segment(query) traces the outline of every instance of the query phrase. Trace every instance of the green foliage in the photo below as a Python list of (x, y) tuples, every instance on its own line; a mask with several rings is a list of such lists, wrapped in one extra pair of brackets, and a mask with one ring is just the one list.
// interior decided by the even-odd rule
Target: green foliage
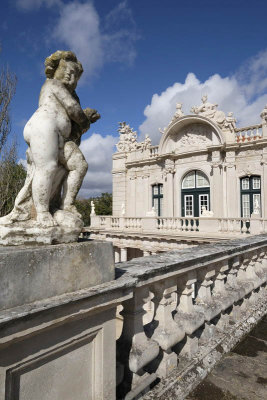
[(9, 213), (13, 208), (15, 199), (19, 191), (22, 187), (24, 183), (26, 176), (26, 172), (24, 168), (21, 164), (17, 164), (17, 159), (16, 144), (15, 143), (9, 148), (5, 147), (2, 152), (0, 160), (0, 216), (3, 216)]
[(83, 221), (85, 226), (89, 226), (90, 225), (90, 221), (91, 205), (90, 203), (91, 199), (78, 199), (75, 201), (75, 205), (78, 211), (82, 216)]
[(96, 215), (111, 215), (112, 213), (112, 194), (110, 193), (102, 193), (101, 196), (97, 197), (92, 197), (88, 199), (78, 199), (75, 201), (75, 205), (78, 211), (82, 216), (85, 226), (89, 226), (90, 224), (91, 205), (91, 201), (93, 201), (95, 205), (95, 209)]
[(96, 216), (97, 215), (112, 215), (112, 195), (113, 194), (105, 192), (107, 193), (102, 193), (101, 196), (94, 199)]

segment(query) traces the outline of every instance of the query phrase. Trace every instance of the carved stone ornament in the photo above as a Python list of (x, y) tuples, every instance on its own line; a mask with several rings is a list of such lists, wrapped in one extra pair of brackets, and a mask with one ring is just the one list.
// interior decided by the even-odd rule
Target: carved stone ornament
[(257, 174), (261, 175), (262, 169), (258, 167), (255, 163), (249, 163), (247, 164), (242, 164), (237, 166), (237, 172), (239, 176), (249, 176)]
[(260, 115), (263, 121), (266, 122), (267, 122), (267, 104), (266, 104), (264, 109), (263, 110)]
[(168, 158), (165, 162), (164, 171), (164, 175), (167, 175), (169, 173), (174, 174), (176, 171), (175, 166), (175, 162), (173, 160), (169, 159)]
[(213, 144), (212, 143), (212, 133), (209, 128), (208, 126), (204, 126), (203, 124), (192, 124), (194, 125), (186, 126), (180, 133), (180, 138), (177, 143), (180, 148), (185, 148), (197, 146), (198, 147), (202, 147)]
[(76, 241), (83, 227), (81, 216), (74, 205), (74, 202), (88, 168), (87, 163), (79, 147), (81, 137), (100, 116), (96, 110), (88, 108), (83, 110), (75, 90), (79, 79), (83, 71), (82, 66), (72, 51), (57, 51), (45, 60), (45, 73), (47, 78), (41, 89), (38, 108), (27, 123), (24, 129), (24, 138), (29, 147), (26, 152), (27, 158), (27, 174), (25, 182), (15, 201), (15, 205), (11, 213), (4, 217), (0, 218), (0, 243), (4, 245), (19, 245), (27, 243), (62, 243)]
[(120, 134), (120, 139), (116, 146), (119, 153), (120, 152), (130, 152), (139, 149), (143, 151), (147, 149), (151, 146), (151, 139), (150, 139), (148, 134), (146, 134), (145, 139), (143, 142), (137, 142), (137, 132), (133, 130), (130, 126), (125, 123), (127, 122), (120, 122), (119, 125), (118, 131)]
[(195, 114), (200, 115), (212, 120), (224, 131), (229, 131), (234, 132), (236, 127), (236, 121), (234, 117), (232, 112), (228, 113), (228, 116), (226, 117), (224, 112), (219, 110), (217, 110), (218, 105), (210, 103), (206, 100), (209, 98), (205, 94), (202, 98), (202, 104), (199, 106), (194, 106), (191, 108), (191, 112)]

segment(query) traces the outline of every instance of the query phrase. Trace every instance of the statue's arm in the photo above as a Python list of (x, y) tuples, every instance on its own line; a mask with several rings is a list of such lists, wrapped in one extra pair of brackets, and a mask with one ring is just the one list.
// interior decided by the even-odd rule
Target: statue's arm
[(53, 90), (56, 97), (58, 101), (59, 101), (66, 111), (71, 120), (77, 123), (80, 127), (84, 133), (90, 126), (90, 121), (87, 117), (80, 105), (78, 96), (73, 96), (65, 87), (65, 86), (57, 82), (55, 82)]

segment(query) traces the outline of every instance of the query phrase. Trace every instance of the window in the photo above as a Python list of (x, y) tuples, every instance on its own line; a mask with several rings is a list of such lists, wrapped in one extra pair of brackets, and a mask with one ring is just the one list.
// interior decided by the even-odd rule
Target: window
[(246, 218), (250, 218), (252, 213), (256, 214), (261, 215), (261, 176), (248, 176), (241, 179), (241, 217)]
[(182, 182), (182, 188), (181, 192), (182, 198), (182, 216), (189, 217), (198, 217), (202, 214), (204, 210), (210, 210), (209, 197), (210, 199), (210, 186), (208, 177), (202, 172), (197, 170), (193, 170), (186, 174)]
[(195, 188), (195, 171), (191, 171), (193, 172), (188, 173), (183, 180), (182, 187), (183, 188), (185, 189), (190, 188)]
[(185, 176), (182, 183), (182, 187), (183, 189), (209, 187), (209, 181), (206, 175), (200, 171), (191, 171)]
[(253, 189), (260, 189), (260, 177), (253, 177), (252, 181)]
[(246, 218), (250, 218), (250, 198), (249, 194), (243, 194), (242, 197), (242, 203), (243, 217)]
[(209, 183), (208, 179), (202, 172), (198, 171), (196, 173), (196, 186), (197, 188), (204, 187), (208, 187), (210, 186)]
[(242, 181), (242, 189), (244, 190), (248, 190), (249, 188), (249, 178), (243, 178)]
[(204, 210), (207, 211), (209, 211), (209, 195), (207, 194), (200, 194), (199, 197), (199, 210), (201, 215), (202, 215)]
[(152, 207), (154, 207), (156, 212), (158, 216), (161, 216), (163, 211), (163, 184), (157, 184), (152, 186)]
[(194, 216), (193, 203), (193, 195), (186, 195), (185, 198), (185, 217)]

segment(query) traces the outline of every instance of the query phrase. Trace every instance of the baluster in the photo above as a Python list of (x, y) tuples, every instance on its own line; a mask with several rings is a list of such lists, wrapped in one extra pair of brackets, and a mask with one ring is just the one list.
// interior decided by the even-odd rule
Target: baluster
[(226, 272), (229, 270), (228, 260), (226, 260), (216, 265), (216, 276), (212, 293), (214, 299), (221, 304), (221, 315), (216, 326), (220, 329), (224, 329), (229, 323), (229, 313), (226, 311), (234, 304), (235, 298), (231, 293), (227, 292), (225, 282), (227, 278)]
[(261, 282), (261, 285), (265, 283), (266, 281), (266, 274), (263, 267), (264, 254), (266, 254), (262, 251), (258, 251), (260, 252), (257, 252), (257, 258), (255, 264), (255, 272)]
[[(134, 292), (134, 297), (122, 303), (124, 308), (121, 314), (124, 318), (123, 328), (121, 336), (118, 341), (118, 358), (120, 363), (124, 365), (125, 369), (123, 382), (118, 389), (119, 393), (123, 398), (126, 393), (141, 385), (148, 386), (156, 379), (156, 375), (144, 372), (143, 368), (158, 356), (159, 352), (159, 347), (157, 343), (145, 335), (143, 327), (143, 316), (145, 312), (143, 308), (143, 304), (150, 300), (148, 287), (144, 287), (140, 288), (136, 288)], [(129, 382), (131, 382), (130, 386), (129, 388)]]
[(183, 346), (179, 354), (187, 358), (193, 357), (198, 350), (198, 344), (199, 340), (196, 334), (197, 329), (204, 324), (205, 319), (203, 313), (196, 311), (193, 302), (192, 297), (194, 290), (194, 286), (197, 282), (194, 271), (184, 276), (179, 278), (177, 284), (177, 290), (179, 298), (179, 303), (176, 309), (177, 312), (174, 317), (175, 322), (182, 324), (182, 325), (185, 330), (186, 336), (185, 340), (181, 344)]
[(177, 286), (174, 278), (169, 278), (154, 284), (153, 287), (154, 296), (153, 301), (155, 305), (156, 314), (154, 319), (155, 321), (155, 325), (158, 324), (153, 334), (152, 339), (156, 341), (160, 346), (162, 350), (162, 357), (156, 374), (161, 377), (165, 377), (169, 375), (173, 369), (177, 366), (177, 355), (170, 349), (185, 337), (185, 332), (182, 326), (177, 324), (173, 319), (172, 312), (173, 294), (177, 292)]
[(198, 280), (200, 284), (196, 301), (196, 309), (204, 314), (205, 318), (205, 327), (203, 332), (201, 336), (201, 340), (205, 340), (209, 339), (214, 335), (215, 327), (210, 321), (220, 314), (221, 310), (221, 304), (215, 300), (212, 296), (211, 287), (214, 284), (212, 279), (215, 275), (215, 270), (213, 266), (207, 270), (203, 270), (198, 273)]
[(235, 257), (229, 260), (229, 266), (230, 268), (228, 272), (226, 286), (226, 290), (230, 292), (235, 298), (235, 301), (233, 305), (233, 309), (231, 313), (231, 318), (233, 322), (239, 321), (241, 313), (241, 309), (240, 307), (241, 303), (240, 300), (244, 298), (246, 293), (245, 292), (244, 288), (238, 283), (237, 278), (238, 270), (240, 266), (239, 257)]

